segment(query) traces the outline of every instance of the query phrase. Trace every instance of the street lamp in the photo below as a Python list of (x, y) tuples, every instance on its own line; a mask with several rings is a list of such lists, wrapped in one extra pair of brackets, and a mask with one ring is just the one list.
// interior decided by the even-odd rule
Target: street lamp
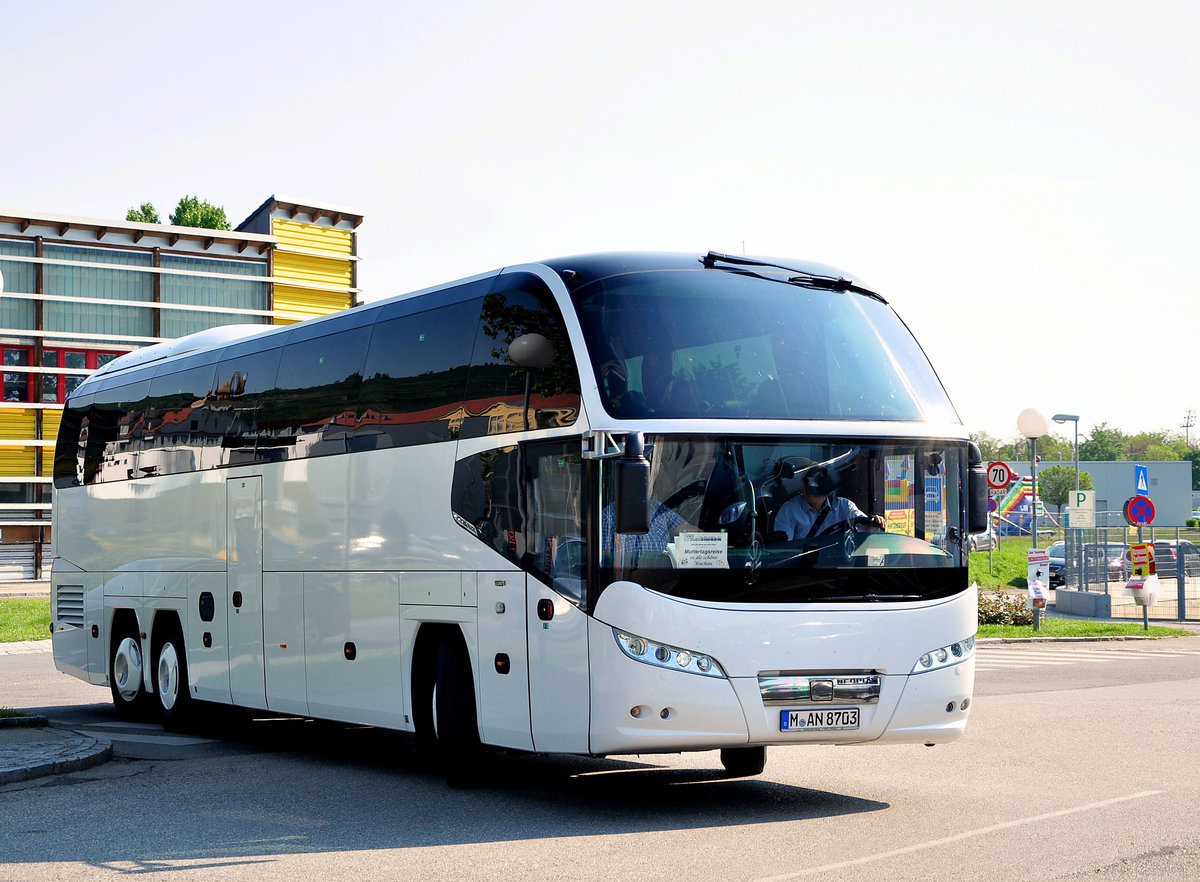
[(1079, 483), (1079, 467), (1078, 424), (1079, 416), (1071, 414), (1056, 414), (1052, 418), (1055, 423), (1063, 424), (1068, 421), (1074, 422), (1074, 446), (1075, 490), (1078, 492), (1080, 488)]
[(1019, 432), (1031, 442), (1031, 475), (1033, 487), (1033, 502), (1032, 523), (1033, 549), (1038, 548), (1037, 521), (1037, 466), (1036, 443), (1037, 438), (1044, 436), (1048, 431), (1049, 423), (1047, 419), (1041, 412), (1034, 408), (1027, 408), (1020, 413), (1017, 420), (1017, 427)]

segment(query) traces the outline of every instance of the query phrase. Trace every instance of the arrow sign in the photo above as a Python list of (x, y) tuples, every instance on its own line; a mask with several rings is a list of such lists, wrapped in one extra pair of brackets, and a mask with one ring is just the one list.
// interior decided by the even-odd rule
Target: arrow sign
[(1135, 494), (1142, 496), (1148, 496), (1148, 489), (1149, 485), (1148, 478), (1148, 467), (1144, 465), (1135, 465)]

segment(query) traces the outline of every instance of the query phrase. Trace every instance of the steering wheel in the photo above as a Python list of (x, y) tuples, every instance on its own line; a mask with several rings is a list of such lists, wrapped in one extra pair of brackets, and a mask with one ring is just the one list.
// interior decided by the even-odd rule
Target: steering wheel
[(884, 532), (882, 528), (874, 518), (862, 516), (856, 516), (849, 519), (838, 522), (822, 530), (818, 535), (824, 537), (848, 532), (863, 533)]

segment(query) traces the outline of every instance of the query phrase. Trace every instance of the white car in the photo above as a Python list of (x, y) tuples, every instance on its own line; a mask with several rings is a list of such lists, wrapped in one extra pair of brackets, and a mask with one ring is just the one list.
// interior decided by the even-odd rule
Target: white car
[(998, 545), (998, 540), (993, 526), (989, 525), (988, 529), (982, 533), (969, 535), (968, 549), (972, 552), (992, 549)]

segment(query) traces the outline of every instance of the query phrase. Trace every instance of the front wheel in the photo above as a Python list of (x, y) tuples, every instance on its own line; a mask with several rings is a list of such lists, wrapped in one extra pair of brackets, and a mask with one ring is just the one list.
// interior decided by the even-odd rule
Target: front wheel
[(155, 688), (164, 726), (173, 729), (182, 728), (188, 721), (192, 705), (189, 689), (187, 664), (185, 650), (177, 631), (173, 630), (158, 645), (155, 659), (154, 676)]
[(721, 749), (720, 756), (723, 767), (729, 777), (746, 777), (760, 775), (765, 768), (766, 754), (766, 746), (757, 747), (731, 748)]
[(467, 650), (459, 641), (444, 639), (439, 648), (436, 680), (432, 698), (434, 707), (434, 727), (438, 749), (447, 783), (454, 787), (469, 787), (477, 783), (482, 766), (482, 749), (478, 729), (474, 687)]

